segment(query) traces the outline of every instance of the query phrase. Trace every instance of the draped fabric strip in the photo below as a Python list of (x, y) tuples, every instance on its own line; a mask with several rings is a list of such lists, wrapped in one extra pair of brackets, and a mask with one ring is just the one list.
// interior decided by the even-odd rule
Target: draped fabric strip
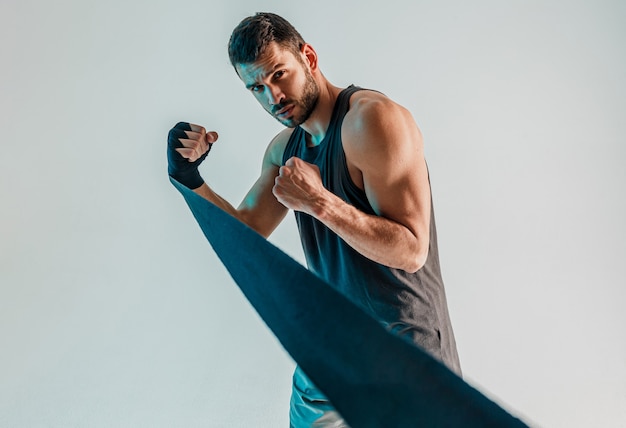
[(330, 400), (352, 428), (433, 427), (523, 427), (527, 426), (472, 387), (442, 364), (416, 346), (388, 332), (376, 321), (330, 286), (244, 224), (176, 181), (171, 180), (175, 187), (180, 191), (210, 244), (243, 293), (286, 350)]

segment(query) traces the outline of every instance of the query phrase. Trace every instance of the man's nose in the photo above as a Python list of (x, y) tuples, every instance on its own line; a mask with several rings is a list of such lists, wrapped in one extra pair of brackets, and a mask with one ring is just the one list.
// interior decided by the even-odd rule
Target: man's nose
[(280, 104), (283, 100), (284, 99), (284, 95), (280, 89), (281, 88), (279, 88), (275, 86), (267, 86), (267, 93), (268, 101), (270, 105), (275, 105)]

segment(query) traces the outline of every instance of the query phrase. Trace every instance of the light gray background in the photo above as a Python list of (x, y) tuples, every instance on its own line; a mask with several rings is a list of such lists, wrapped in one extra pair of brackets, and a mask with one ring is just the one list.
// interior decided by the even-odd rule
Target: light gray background
[[(260, 10), (276, 11), (291, 20), (318, 52), (325, 76), (340, 87), (353, 83), (381, 90), (410, 109), (423, 131), (433, 184), (444, 277), (466, 379), (532, 425), (550, 427), (626, 427), (625, 241), (626, 231), (624, 126), (626, 115), (626, 6), (621, 1), (391, 1), (364, 3), (360, 1), (158, 1), (0, 0), (0, 116), (2, 147), (0, 162), (0, 427), (286, 427), (292, 362), (239, 292), (205, 241), (178, 193), (167, 183), (165, 141), (168, 129), (179, 120), (193, 121), (218, 131), (221, 138), (202, 170), (209, 183), (236, 204), (256, 177), (265, 145), (281, 127), (255, 104), (227, 63), (226, 44), (232, 28), (245, 16)], [(303, 260), (291, 215), (271, 239), (295, 258)]]

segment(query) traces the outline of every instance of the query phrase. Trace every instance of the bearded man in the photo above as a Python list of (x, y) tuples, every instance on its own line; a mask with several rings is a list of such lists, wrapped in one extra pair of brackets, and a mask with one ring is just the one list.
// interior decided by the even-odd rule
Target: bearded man
[[(237, 208), (218, 195), (204, 182), (197, 169), (219, 136), (196, 124), (179, 123), (170, 132), (168, 150), (170, 176), (229, 213), (265, 237), (269, 236), (290, 210), (294, 210), (308, 268), (393, 332), (419, 346), (457, 373), (461, 372), (441, 275), (429, 178), (421, 134), (410, 112), (381, 93), (354, 86), (340, 88), (329, 82), (321, 72), (317, 53), (285, 18), (269, 13), (259, 13), (243, 20), (232, 32), (228, 49), (231, 63), (245, 86), (266, 111), (287, 127), (269, 142), (263, 159), (261, 175)], [(291, 427), (338, 427), (347, 426), (333, 405), (298, 366), (294, 374), (290, 415)]]

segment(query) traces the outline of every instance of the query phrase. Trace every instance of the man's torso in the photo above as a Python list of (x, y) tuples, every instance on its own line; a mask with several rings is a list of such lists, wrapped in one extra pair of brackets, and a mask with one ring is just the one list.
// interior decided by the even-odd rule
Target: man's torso
[[(428, 259), (425, 266), (414, 274), (384, 266), (365, 258), (315, 218), (300, 212), (295, 213), (308, 266), (314, 272), (394, 332), (421, 346), (454, 370), (460, 372), (455, 342), (449, 318), (439, 263), (434, 215), (431, 207), (430, 246)], [(354, 100), (353, 94), (358, 94), (361, 88), (349, 87), (340, 93), (327, 132), (320, 144), (313, 146), (307, 143), (307, 133), (300, 127), (294, 129), (284, 149), (282, 159), (283, 163), (291, 157), (295, 156), (318, 166), (325, 187), (348, 203), (371, 216), (376, 214), (364, 191), (362, 175), (358, 169), (352, 166), (345, 152), (342, 136), (342, 126)]]

